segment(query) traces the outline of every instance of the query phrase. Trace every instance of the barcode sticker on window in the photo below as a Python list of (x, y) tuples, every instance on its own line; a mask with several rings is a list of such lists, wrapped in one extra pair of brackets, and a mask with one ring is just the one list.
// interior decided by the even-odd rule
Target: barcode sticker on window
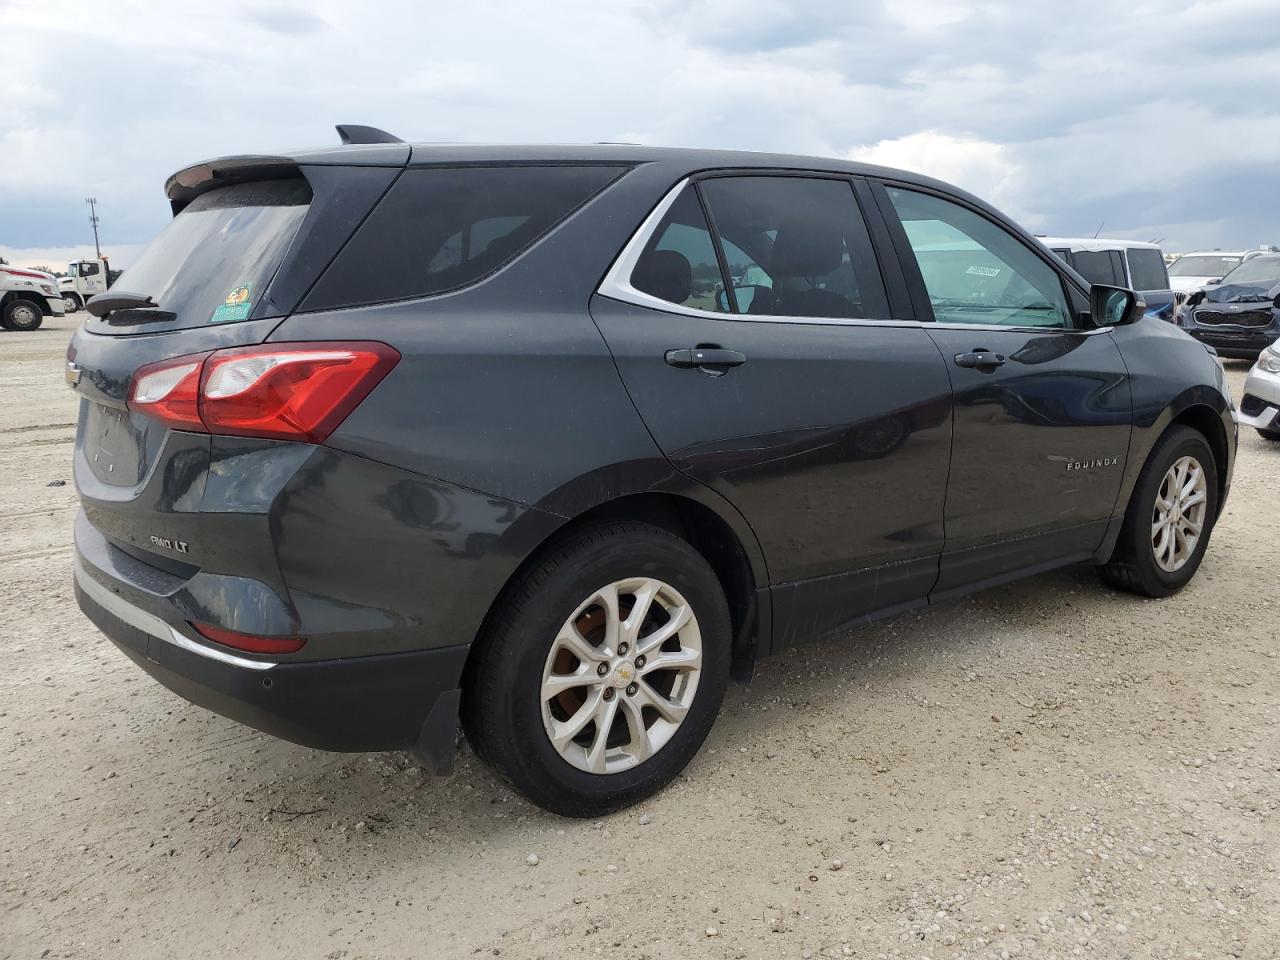
[(1000, 274), (1000, 269), (975, 265), (972, 265), (966, 271), (967, 274), (994, 278)]

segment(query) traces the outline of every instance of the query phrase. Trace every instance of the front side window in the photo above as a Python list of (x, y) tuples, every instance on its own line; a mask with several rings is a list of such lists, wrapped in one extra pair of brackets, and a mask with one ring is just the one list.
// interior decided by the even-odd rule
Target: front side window
[(1159, 250), (1148, 248), (1132, 248), (1127, 251), (1129, 267), (1133, 289), (1141, 291), (1167, 290), (1169, 286), (1167, 273), (1163, 258)]
[(81, 264), (81, 275), (86, 276), (97, 275), (99, 267), (96, 263), (85, 262)]
[(914, 254), (937, 322), (952, 323), (1064, 328), (1074, 326), (1059, 274), (1015, 235), (965, 207), (932, 195), (891, 187), (887, 190)]

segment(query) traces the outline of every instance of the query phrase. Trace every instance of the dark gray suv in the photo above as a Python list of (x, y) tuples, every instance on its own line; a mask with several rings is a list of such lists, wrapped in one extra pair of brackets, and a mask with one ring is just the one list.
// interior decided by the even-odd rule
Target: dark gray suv
[(144, 670), (187, 699), (285, 739), (337, 751), (413, 749), (437, 772), (451, 767), (459, 720), (480, 755), (534, 802), (566, 815), (597, 815), (651, 794), (687, 764), (709, 731), (730, 677), (748, 679), (758, 659), (809, 639), (1064, 564), (1094, 562), (1114, 585), (1152, 597), (1178, 591), (1196, 572), (1229, 488), (1236, 441), (1232, 403), (1213, 352), (1144, 312), (1131, 290), (1088, 285), (1027, 233), (974, 197), (929, 178), (818, 158), (627, 146), (547, 147), (412, 146), (357, 128), (340, 148), (207, 161), (176, 173), (165, 186), (175, 217), (108, 293), (95, 298), (68, 351), (67, 379), (82, 398), (73, 469), (83, 508), (75, 523), (76, 597), (87, 616)]

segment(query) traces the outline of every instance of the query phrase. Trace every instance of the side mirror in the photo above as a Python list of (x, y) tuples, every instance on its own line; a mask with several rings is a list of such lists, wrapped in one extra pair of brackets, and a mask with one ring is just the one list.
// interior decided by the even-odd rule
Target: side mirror
[(1133, 323), (1142, 317), (1146, 310), (1146, 304), (1135, 291), (1110, 285), (1095, 284), (1090, 287), (1090, 312), (1094, 322), (1098, 327), (1123, 325)]
[(1218, 278), (1214, 278), (1206, 281), (1206, 286), (1214, 286), (1221, 285), (1222, 279)]

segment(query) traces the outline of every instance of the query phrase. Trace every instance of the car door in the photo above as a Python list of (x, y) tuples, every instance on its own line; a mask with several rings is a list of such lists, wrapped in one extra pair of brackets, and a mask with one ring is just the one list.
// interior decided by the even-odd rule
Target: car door
[(950, 386), (942, 357), (919, 324), (891, 319), (910, 310), (897, 264), (888, 264), (900, 304), (893, 312), (852, 183), (849, 179), (755, 174), (702, 177), (671, 190), (620, 256), (590, 306), (631, 396), (657, 443), (677, 469), (723, 495), (746, 517), (762, 544), (772, 585), (776, 644), (823, 633), (870, 613), (924, 601), (937, 575), (951, 437)]
[(948, 365), (954, 396), (953, 454), (945, 508), (946, 541), (935, 596), (1088, 556), (1101, 545), (1110, 518), (1124, 507), (1117, 503), (1130, 439), (1131, 397), (1127, 369), (1108, 330), (1095, 327), (1082, 315), (1083, 293), (1068, 286), (1047, 251), (1035, 247), (976, 206), (931, 190), (881, 183), (875, 190), (901, 254), (919, 313)]

